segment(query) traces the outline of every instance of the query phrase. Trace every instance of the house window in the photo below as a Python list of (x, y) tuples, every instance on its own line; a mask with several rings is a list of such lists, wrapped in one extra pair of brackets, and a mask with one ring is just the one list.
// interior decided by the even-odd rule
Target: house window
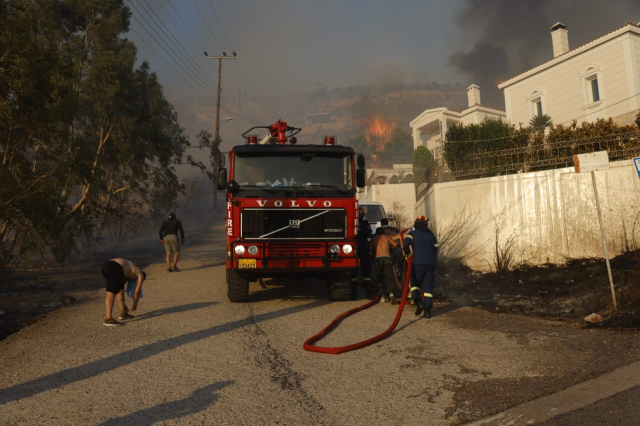
[(597, 76), (595, 76), (587, 81), (589, 81), (589, 89), (590, 87), (589, 93), (590, 101), (593, 102), (598, 102), (600, 99), (599, 89), (598, 84), (598, 80)]
[(591, 105), (602, 101), (601, 71), (602, 71), (599, 65), (590, 65), (580, 74), (583, 84), (585, 108)]
[(541, 97), (537, 97), (539, 98), (532, 99), (530, 102), (531, 110), (531, 116), (532, 118), (536, 116), (542, 116), (543, 114), (542, 100)]

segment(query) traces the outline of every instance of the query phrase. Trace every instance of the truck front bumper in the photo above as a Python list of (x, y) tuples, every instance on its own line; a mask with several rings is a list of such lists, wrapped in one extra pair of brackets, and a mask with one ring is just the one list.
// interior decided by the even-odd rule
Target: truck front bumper
[[(235, 241), (230, 244), (227, 259), (227, 269), (242, 270), (249, 272), (271, 272), (320, 271), (351, 270), (357, 267), (358, 263), (355, 250), (356, 246), (356, 240), (299, 242), (301, 241), (290, 241), (265, 242), (259, 241)], [(238, 246), (242, 246), (242, 250), (235, 249)], [(257, 249), (256, 254), (249, 254)], [(338, 246), (337, 253), (334, 246)], [(242, 254), (237, 253), (241, 250)]]

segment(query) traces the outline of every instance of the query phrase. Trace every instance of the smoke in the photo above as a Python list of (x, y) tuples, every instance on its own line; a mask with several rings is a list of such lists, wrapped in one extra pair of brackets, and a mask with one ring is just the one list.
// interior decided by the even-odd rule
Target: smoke
[(470, 78), (466, 83), (475, 83), (481, 87), (483, 104), (503, 108), (504, 104), (503, 94), (494, 86), (496, 82), (516, 75), (553, 57), (550, 28), (555, 22), (561, 22), (568, 26), (570, 48), (575, 48), (607, 32), (624, 25), (629, 19), (636, 23), (640, 18), (640, 2), (633, 0), (614, 0), (605, 2), (594, 0), (568, 0), (560, 2), (547, 0), (495, 0), (491, 1), (473, 0), (464, 0), (462, 9), (457, 11), (454, 21), (462, 32), (470, 36), (474, 42), (471, 47), (457, 51), (449, 57), (449, 65)]

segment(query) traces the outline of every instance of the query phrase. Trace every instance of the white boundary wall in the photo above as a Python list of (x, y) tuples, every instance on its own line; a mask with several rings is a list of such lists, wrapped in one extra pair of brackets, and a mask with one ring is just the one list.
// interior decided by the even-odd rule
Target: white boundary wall
[[(463, 236), (464, 244), (454, 251), (458, 254), (467, 254), (463, 260), (472, 269), (487, 270), (494, 266), (496, 221), (502, 220), (501, 241), (512, 235), (516, 238), (515, 250), (518, 260), (534, 264), (561, 263), (571, 258), (604, 257), (593, 189), (590, 173), (575, 173), (572, 167), (552, 170), (436, 184), (431, 187), (426, 196), (416, 204), (415, 215), (426, 215), (439, 232), (448, 227), (465, 215), (474, 221), (472, 230)], [(634, 248), (634, 237), (640, 246), (640, 182), (632, 160), (611, 162), (609, 170), (595, 172), (610, 257)]]
[(415, 203), (415, 187), (414, 183), (399, 183), (397, 184), (376, 184), (372, 185), (359, 196), (359, 201), (376, 201), (382, 203), (388, 215), (391, 211), (393, 203), (398, 201), (404, 208), (404, 212), (411, 223), (414, 220), (413, 215)]

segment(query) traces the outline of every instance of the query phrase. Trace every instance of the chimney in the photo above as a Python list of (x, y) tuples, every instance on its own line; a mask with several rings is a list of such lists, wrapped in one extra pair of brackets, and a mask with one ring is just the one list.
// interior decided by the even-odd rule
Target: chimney
[(477, 105), (481, 105), (480, 91), (480, 87), (474, 84), (473, 84), (468, 87), (467, 91), (468, 97), (468, 106), (471, 107), (477, 104)]
[(569, 51), (568, 31), (566, 29), (567, 27), (563, 24), (558, 22), (550, 28), (551, 32), (553, 49), (554, 58), (565, 53)]

